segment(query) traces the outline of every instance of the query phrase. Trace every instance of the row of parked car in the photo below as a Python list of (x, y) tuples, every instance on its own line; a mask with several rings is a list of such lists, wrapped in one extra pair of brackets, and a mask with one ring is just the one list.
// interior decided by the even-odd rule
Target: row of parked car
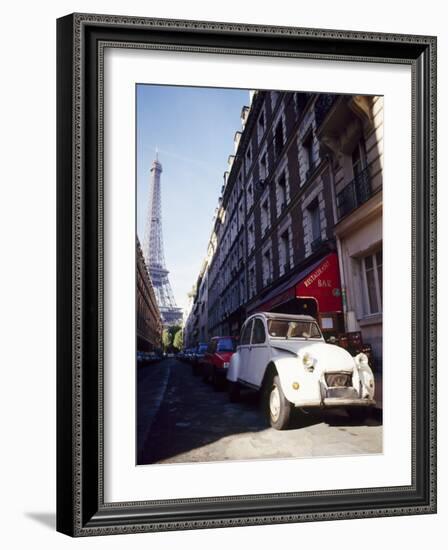
[(239, 339), (219, 336), (212, 338), (208, 344), (202, 343), (192, 350), (185, 350), (183, 358), (192, 365), (193, 374), (200, 375), (217, 389), (227, 385), (230, 401), (238, 401), (242, 387), (246, 387), (261, 392), (264, 411), (271, 426), (277, 429), (284, 429), (288, 426), (293, 409), (304, 410), (310, 409), (319, 410), (336, 407), (344, 408), (350, 416), (358, 420), (365, 420), (374, 405), (375, 382), (368, 355), (361, 352), (354, 356), (341, 346), (326, 342), (316, 320), (309, 316), (266, 312), (253, 314), (244, 322)]
[(153, 352), (147, 352), (137, 351), (137, 363), (141, 364), (145, 364), (154, 362), (158, 361), (162, 358), (162, 354), (161, 353)]
[(208, 344), (203, 342), (194, 347), (188, 348), (177, 354), (177, 358), (189, 363), (194, 367), (198, 364), (200, 359), (203, 358), (208, 347)]
[(237, 346), (237, 338), (225, 336), (218, 336), (211, 338), (210, 343), (199, 343), (197, 347), (185, 350), (182, 358), (191, 364), (193, 374), (197, 376), (202, 376), (204, 381), (210, 381), (215, 389), (222, 389), (225, 385), (226, 375), (230, 362), (231, 357), (236, 350)]

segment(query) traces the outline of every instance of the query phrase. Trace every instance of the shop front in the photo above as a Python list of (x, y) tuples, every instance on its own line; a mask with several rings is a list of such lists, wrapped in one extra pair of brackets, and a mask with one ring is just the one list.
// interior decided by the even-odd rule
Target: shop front
[(268, 295), (252, 306), (248, 313), (252, 314), (258, 311), (268, 311), (295, 314), (307, 314), (317, 319), (326, 339), (344, 332), (344, 321), (338, 259), (336, 252), (331, 252), (302, 271), (298, 273), (271, 291)]

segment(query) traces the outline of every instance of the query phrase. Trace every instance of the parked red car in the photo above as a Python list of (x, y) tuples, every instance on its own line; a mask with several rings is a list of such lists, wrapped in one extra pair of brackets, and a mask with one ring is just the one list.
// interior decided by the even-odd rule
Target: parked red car
[(237, 339), (233, 337), (216, 336), (211, 339), (204, 357), (201, 362), (201, 369), (204, 381), (211, 381), (214, 389), (218, 390), (223, 386), (226, 379), (226, 373), (230, 362), (230, 358), (236, 350), (237, 343)]

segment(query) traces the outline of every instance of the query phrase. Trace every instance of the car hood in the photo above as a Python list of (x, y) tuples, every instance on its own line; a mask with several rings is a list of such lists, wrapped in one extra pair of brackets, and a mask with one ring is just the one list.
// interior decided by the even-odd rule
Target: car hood
[(332, 371), (345, 370), (352, 371), (355, 366), (354, 358), (344, 349), (336, 345), (323, 342), (299, 341), (294, 341), (284, 340), (277, 342), (271, 342), (271, 347), (280, 352), (287, 352), (300, 357), (307, 353), (313, 358), (315, 368), (319, 370), (328, 371)]

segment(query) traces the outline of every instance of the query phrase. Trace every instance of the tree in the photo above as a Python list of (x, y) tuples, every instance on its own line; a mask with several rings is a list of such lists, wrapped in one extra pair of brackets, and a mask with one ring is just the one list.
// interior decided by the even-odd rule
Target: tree
[(182, 349), (183, 345), (183, 331), (180, 327), (175, 333), (173, 339), (173, 347), (177, 349), (179, 351)]
[(172, 343), (172, 334), (170, 330), (166, 328), (163, 330), (162, 337), (162, 342), (164, 350), (165, 351), (167, 351), (170, 347)]

